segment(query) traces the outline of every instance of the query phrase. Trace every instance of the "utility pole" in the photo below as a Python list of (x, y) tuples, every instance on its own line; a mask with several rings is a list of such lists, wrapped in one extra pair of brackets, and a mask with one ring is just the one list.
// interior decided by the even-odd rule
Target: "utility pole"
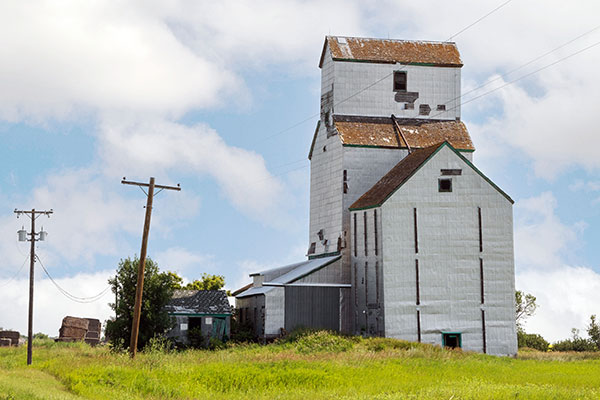
[[(41, 215), (47, 215), (48, 219), (53, 212), (52, 209), (48, 211), (38, 211), (34, 209), (30, 211), (20, 210), (15, 209), (13, 213), (17, 214), (17, 218), (22, 214), (27, 215), (31, 220), (31, 229), (29, 233), (22, 229), (18, 232), (19, 241), (31, 241), (30, 254), (30, 265), (29, 288), (29, 299), (28, 322), (27, 360), (27, 365), (31, 365), (32, 361), (33, 324), (33, 308), (34, 286), (34, 274), (35, 252), (35, 248), (36, 236), (39, 236), (39, 241), (44, 241), (48, 232), (42, 230), (36, 234), (35, 229), (35, 220)], [(26, 239), (29, 234), (30, 239)]]
[[(136, 288), (136, 293), (131, 335), (130, 344), (130, 352), (131, 358), (135, 358), (137, 350), (138, 335), (141, 312), (141, 306), (143, 290), (145, 265), (147, 250), (147, 244), (149, 233), (152, 208), (154, 193), (155, 188), (161, 189), (156, 194), (163, 190), (172, 190), (181, 191), (179, 183), (176, 188), (172, 186), (156, 185), (154, 177), (150, 177), (149, 183), (144, 183), (129, 181), (124, 177), (121, 183), (140, 187), (147, 197), (146, 211), (143, 232), (142, 243), (138, 271), (138, 276)], [(144, 187), (148, 187), (148, 193), (145, 192)]]

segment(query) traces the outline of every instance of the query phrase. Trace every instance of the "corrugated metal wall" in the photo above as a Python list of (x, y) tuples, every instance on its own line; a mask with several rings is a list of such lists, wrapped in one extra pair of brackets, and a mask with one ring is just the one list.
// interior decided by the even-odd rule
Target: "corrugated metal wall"
[(340, 328), (340, 289), (329, 287), (292, 287), (285, 287), (285, 328), (288, 332), (298, 327), (303, 327), (319, 329), (325, 329), (338, 331)]

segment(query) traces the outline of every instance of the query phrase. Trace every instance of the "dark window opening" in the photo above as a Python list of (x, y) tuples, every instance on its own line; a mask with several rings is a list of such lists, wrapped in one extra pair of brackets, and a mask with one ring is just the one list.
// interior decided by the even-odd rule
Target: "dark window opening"
[(326, 146), (323, 147), (323, 152), (326, 152), (327, 150)]
[(405, 71), (395, 71), (394, 74), (394, 91), (406, 91), (407, 89), (407, 72)]
[(316, 250), (316, 242), (312, 242), (309, 247), (308, 252), (307, 254), (310, 255), (310, 254), (314, 254)]
[(439, 192), (452, 192), (452, 180), (450, 179), (439, 179)]
[(461, 333), (442, 333), (442, 341), (443, 347), (454, 348), (461, 348), (462, 346), (462, 340)]
[(429, 115), (431, 111), (431, 107), (427, 104), (421, 104), (419, 107), (419, 115)]
[(442, 177), (443, 176), (451, 176), (451, 175), (455, 176), (462, 175), (462, 169), (440, 169)]
[(414, 110), (414, 103), (406, 103), (404, 109), (407, 110)]
[(437, 105), (437, 111), (445, 111), (446, 109), (446, 105), (444, 104), (440, 104), (442, 105)]

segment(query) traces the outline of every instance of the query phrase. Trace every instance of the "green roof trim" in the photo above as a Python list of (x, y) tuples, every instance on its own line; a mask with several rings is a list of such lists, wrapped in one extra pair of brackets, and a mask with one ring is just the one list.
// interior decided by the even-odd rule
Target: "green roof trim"
[(175, 312), (171, 312), (173, 313), (168, 313), (169, 316), (178, 316), (199, 317), (208, 316), (217, 317), (227, 317), (232, 315), (231, 313), (227, 314), (217, 313), (195, 313)]
[(358, 208), (350, 208), (349, 211), (357, 211), (380, 207), (384, 203), (403, 186), (403, 184), (409, 181), (420, 169), (444, 147), (446, 146), (450, 149), (463, 161), (485, 180), (512, 204), (514, 204), (514, 200), (484, 174), (473, 164), (456, 149), (446, 141), (445, 141), (424, 161), (409, 175), (403, 183), (398, 186), (387, 195), (384, 200), (377, 204)]
[(429, 63), (407, 62), (400, 62), (377, 60), (370, 60), (351, 58), (342, 58), (332, 57), (332, 61), (351, 62), (365, 63), (384, 64), (395, 64), (417, 66), (444, 67), (444, 68), (451, 67), (458, 68), (462, 68), (463, 64), (447, 64)]
[(336, 252), (322, 253), (324, 254), (314, 255), (308, 256), (308, 259), (311, 260), (321, 258), (329, 257), (333, 256), (340, 255), (340, 252), (338, 251), (334, 251)]
[[(402, 149), (407, 150), (408, 148), (407, 147), (389, 146), (370, 145), (354, 144), (342, 144), (343, 147), (347, 147), (368, 148), (374, 148), (395, 149)], [(455, 149), (461, 152), (471, 153), (475, 151), (474, 149)]]

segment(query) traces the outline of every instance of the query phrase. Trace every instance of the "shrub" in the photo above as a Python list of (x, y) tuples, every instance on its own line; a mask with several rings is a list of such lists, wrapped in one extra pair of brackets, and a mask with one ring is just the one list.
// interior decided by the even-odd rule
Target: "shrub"
[(552, 351), (573, 351), (578, 352), (597, 351), (595, 344), (591, 340), (577, 337), (577, 338), (568, 339), (556, 342), (552, 346)]
[(202, 333), (201, 328), (200, 326), (189, 329), (187, 335), (190, 347), (195, 348), (201, 348), (205, 347), (206, 342), (205, 338)]
[(518, 345), (519, 349), (524, 348), (528, 348), (535, 349), (541, 351), (547, 351), (549, 344), (541, 335), (537, 334), (528, 334), (521, 330), (517, 331)]

